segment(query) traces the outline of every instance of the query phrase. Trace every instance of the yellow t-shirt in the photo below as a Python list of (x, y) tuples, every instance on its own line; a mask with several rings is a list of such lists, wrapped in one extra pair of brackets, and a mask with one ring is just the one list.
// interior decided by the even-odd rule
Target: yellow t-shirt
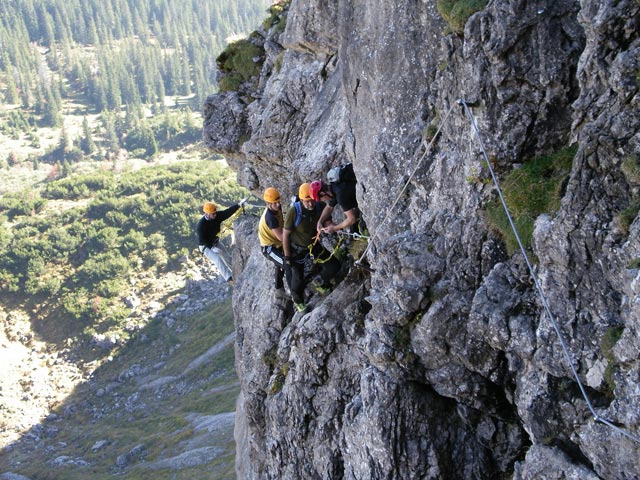
[(282, 243), (273, 232), (272, 229), (283, 228), (284, 221), (281, 209), (275, 212), (266, 207), (265, 210), (260, 219), (258, 230), (259, 241), (261, 246), (274, 246), (282, 249)]

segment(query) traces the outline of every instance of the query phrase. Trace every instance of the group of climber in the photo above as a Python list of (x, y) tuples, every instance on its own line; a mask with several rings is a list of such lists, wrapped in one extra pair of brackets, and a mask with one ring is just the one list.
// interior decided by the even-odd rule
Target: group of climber
[[(319, 266), (319, 281), (313, 285), (317, 293), (324, 294), (331, 290), (333, 281), (341, 267), (340, 261), (321, 244), (320, 235), (343, 231), (355, 235), (364, 228), (356, 198), (356, 179), (351, 163), (330, 170), (327, 175), (328, 184), (320, 180), (299, 185), (297, 197), (283, 215), (280, 191), (273, 187), (267, 188), (262, 195), (266, 206), (261, 216), (258, 227), (258, 237), (263, 255), (275, 265), (275, 287), (278, 292), (284, 288), (283, 276), (286, 280), (296, 309), (300, 313), (307, 310), (304, 294), (307, 280), (306, 271), (310, 263)], [(197, 227), (200, 248), (227, 280), (231, 280), (231, 272), (222, 260), (216, 245), (221, 222), (229, 218), (245, 203), (243, 199), (236, 205), (216, 213), (215, 205), (207, 201), (203, 208), (205, 212)], [(341, 206), (345, 219), (336, 225), (332, 221), (332, 214), (336, 204)]]

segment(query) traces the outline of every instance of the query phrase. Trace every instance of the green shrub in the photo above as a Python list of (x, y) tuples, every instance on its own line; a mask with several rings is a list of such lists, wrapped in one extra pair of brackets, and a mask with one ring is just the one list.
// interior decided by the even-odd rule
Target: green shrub
[(635, 153), (634, 155), (630, 155), (625, 158), (622, 164), (622, 170), (626, 177), (628, 182), (634, 184), (640, 184), (640, 155)]
[(78, 283), (85, 285), (95, 285), (104, 280), (119, 278), (123, 277), (129, 273), (129, 265), (126, 259), (120, 255), (118, 251), (106, 251), (91, 256), (83, 263), (78, 272), (81, 276)]
[(12, 273), (6, 270), (0, 270), (0, 290), (5, 292), (12, 293), (20, 291), (20, 281), (19, 277)]
[(96, 293), (100, 296), (106, 298), (118, 298), (125, 290), (125, 281), (121, 278), (112, 278), (103, 280), (96, 285)]
[(57, 258), (64, 258), (71, 252), (75, 251), (80, 243), (80, 237), (72, 233), (69, 228), (65, 228), (61, 226), (54, 226), (46, 232), (46, 241), (53, 251), (53, 255)]
[(463, 34), (465, 23), (471, 15), (484, 8), (487, 4), (489, 0), (436, 0), (436, 7), (438, 12), (448, 24), (452, 31), (459, 34)]
[(615, 365), (615, 359), (612, 350), (621, 337), (625, 327), (619, 326), (612, 326), (604, 334), (600, 342), (600, 346), (603, 357), (607, 360), (608, 363), (604, 373), (604, 380), (611, 393), (615, 388), (615, 384), (613, 377), (616, 368)]
[(291, 2), (291, 0), (281, 0), (273, 3), (267, 10), (270, 15), (263, 21), (262, 26), (264, 30), (268, 30), (275, 25), (277, 29), (277, 32), (283, 32), (285, 28), (286, 22), (286, 14)]
[[(226, 74), (220, 81), (219, 91), (237, 91), (241, 83), (249, 80), (259, 74), (263, 60), (263, 51), (248, 39), (242, 39), (228, 45), (226, 49), (217, 57), (216, 62), (220, 71)], [(260, 61), (254, 61), (257, 57)]]
[(637, 216), (640, 209), (640, 199), (633, 199), (628, 207), (620, 212), (618, 216), (621, 228), (628, 234), (631, 225)]
[(42, 199), (38, 194), (32, 191), (26, 191), (24, 192), (7, 194), (0, 198), (0, 212), (5, 212), (8, 218), (12, 220), (19, 216), (30, 215), (36, 213), (40, 213), (46, 205), (46, 200)]
[[(525, 163), (518, 169), (510, 173), (501, 184), (501, 189), (519, 235), (525, 247), (529, 247), (533, 233), (535, 219), (542, 213), (554, 214), (559, 207), (562, 194), (561, 188), (565, 179), (570, 172), (573, 159), (577, 150), (577, 146), (570, 146), (563, 149), (555, 154), (535, 158)], [(518, 244), (500, 200), (496, 197), (487, 206), (485, 210), (485, 218), (491, 227), (495, 228), (505, 240), (508, 254), (511, 255), (518, 250)]]
[(75, 319), (81, 319), (91, 311), (91, 307), (88, 292), (86, 288), (81, 287), (70, 291), (67, 291), (62, 294), (61, 301), (64, 310)]

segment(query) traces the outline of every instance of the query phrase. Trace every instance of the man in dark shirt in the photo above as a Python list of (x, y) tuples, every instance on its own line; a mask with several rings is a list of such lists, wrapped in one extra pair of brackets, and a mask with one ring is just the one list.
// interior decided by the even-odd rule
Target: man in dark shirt
[(284, 222), (283, 235), (283, 249), (285, 257), (285, 273), (296, 309), (300, 312), (304, 312), (307, 308), (304, 297), (305, 283), (305, 262), (312, 260), (321, 266), (321, 274), (322, 283), (316, 288), (320, 292), (328, 291), (331, 287), (331, 281), (335, 276), (340, 268), (340, 264), (318, 241), (316, 227), (325, 204), (321, 202), (316, 203), (311, 196), (309, 183), (305, 183), (300, 186), (298, 195), (300, 200), (288, 209)]
[[(317, 226), (318, 231), (325, 233), (332, 233), (336, 231), (349, 228), (352, 233), (358, 233), (358, 223), (362, 222), (356, 196), (356, 182), (352, 164), (348, 164), (343, 166), (332, 169), (327, 175), (329, 181), (328, 185), (320, 181), (314, 181), (311, 185), (311, 192), (312, 196), (315, 201), (323, 201), (326, 205), (322, 213)], [(335, 205), (340, 205), (345, 217), (339, 224), (335, 225), (330, 222)]]
[(204, 214), (199, 221), (196, 227), (196, 232), (198, 237), (199, 249), (216, 267), (227, 283), (233, 281), (231, 269), (224, 259), (218, 236), (220, 232), (222, 222), (228, 219), (241, 207), (246, 203), (246, 199), (242, 199), (239, 203), (219, 212), (216, 205), (212, 202), (206, 202), (203, 206), (203, 210)]

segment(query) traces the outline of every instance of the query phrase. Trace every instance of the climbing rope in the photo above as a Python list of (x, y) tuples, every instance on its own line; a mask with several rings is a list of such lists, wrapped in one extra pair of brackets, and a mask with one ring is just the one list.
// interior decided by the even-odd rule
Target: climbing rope
[(378, 225), (377, 229), (372, 234), (367, 246), (358, 260), (354, 262), (356, 266), (359, 266), (366, 255), (374, 243), (378, 234), (382, 230), (382, 226), (386, 223), (397, 204), (420, 167), (424, 159), (430, 151), (432, 146), (433, 145), (441, 130), (447, 122), (449, 116), (456, 104), (454, 103), (447, 112), (442, 122), (426, 147), (425, 151), (417, 163), (414, 169), (392, 204), (383, 220)]
[(347, 236), (351, 236), (355, 240), (365, 239), (367, 240), (371, 237), (363, 235), (356, 232), (348, 232), (341, 230), (339, 230), (335, 232), (340, 235)]
[(309, 253), (309, 257), (310, 257), (314, 264), (323, 264), (329, 261), (336, 253), (340, 247), (342, 242), (342, 238), (338, 237), (338, 241), (328, 257), (326, 259), (316, 258), (314, 254), (313, 255), (313, 250), (321, 235), (319, 234), (315, 236), (315, 240), (312, 244), (308, 246)]
[(557, 335), (571, 370), (586, 403), (596, 422), (600, 422), (614, 429), (634, 441), (640, 444), (640, 438), (615, 425), (610, 421), (599, 416), (595, 410), (583, 384), (574, 366), (573, 358), (566, 345), (565, 341), (553, 314), (529, 259), (508, 209), (496, 176), (492, 167), (474, 117), (467, 104), (463, 99), (459, 99), (456, 103), (463, 106), (482, 151), (483, 155), (499, 197), (522, 254), (525, 260), (536, 289), (540, 297), (545, 310)]

